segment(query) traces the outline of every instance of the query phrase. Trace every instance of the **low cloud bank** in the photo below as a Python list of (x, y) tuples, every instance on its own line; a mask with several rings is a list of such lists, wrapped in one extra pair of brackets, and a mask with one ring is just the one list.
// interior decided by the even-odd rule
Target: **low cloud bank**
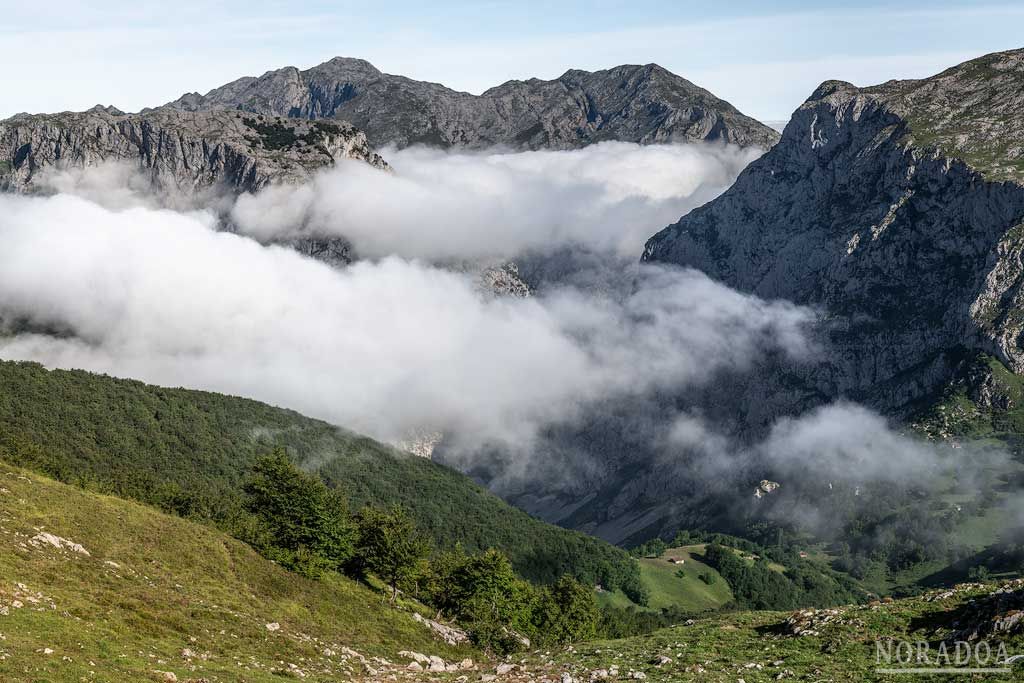
[(231, 216), (238, 229), (266, 242), (308, 235), (346, 237), (360, 255), (373, 258), (394, 255), (438, 261), (454, 259), (510, 258), (530, 250), (550, 251), (570, 244), (637, 259), (647, 238), (693, 208), (710, 200), (726, 189), (745, 166), (762, 152), (757, 150), (707, 145), (646, 146), (608, 141), (579, 150), (514, 153), (458, 153), (417, 148), (384, 152), (394, 172), (380, 171), (358, 161), (344, 162), (305, 185), (276, 187), (238, 199)]
[(50, 366), (77, 367), (156, 382), (240, 394), (287, 406), (384, 439), (396, 439), (416, 429), (442, 429), (469, 440), (527, 442), (544, 423), (572, 419), (588, 402), (706, 381), (719, 368), (743, 368), (767, 352), (803, 357), (813, 351), (802, 333), (813, 313), (783, 302), (767, 302), (732, 291), (693, 271), (639, 266), (631, 290), (597, 295), (571, 287), (558, 287), (543, 296), (526, 299), (484, 298), (467, 276), (396, 257), (334, 269), (282, 247), (267, 247), (245, 237), (216, 231), (213, 216), (136, 207), (115, 211), (74, 196), (29, 197), (0, 196), (0, 241), (4, 246), (0, 276), (0, 316), (18, 331), (0, 342), (1, 357), (38, 360)]

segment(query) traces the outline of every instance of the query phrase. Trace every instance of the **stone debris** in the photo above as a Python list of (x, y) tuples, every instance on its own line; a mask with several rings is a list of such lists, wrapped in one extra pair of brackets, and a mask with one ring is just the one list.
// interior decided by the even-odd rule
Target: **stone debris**
[(816, 636), (821, 634), (822, 628), (829, 624), (838, 623), (844, 611), (840, 609), (805, 609), (794, 612), (783, 624), (783, 631), (786, 635), (795, 636)]
[(436, 447), (444, 438), (444, 432), (433, 430), (418, 430), (409, 433), (402, 439), (394, 443), (395, 447), (419, 457), (430, 459)]
[(456, 627), (447, 625), (435, 620), (426, 618), (419, 614), (414, 612), (412, 616), (414, 620), (425, 625), (429, 628), (447, 644), (454, 646), (465, 643), (469, 641), (469, 637), (467, 632)]
[(413, 660), (421, 664), (428, 664), (430, 660), (428, 656), (417, 652), (409, 651), (401, 651), (397, 654), (400, 657)]
[(946, 642), (983, 640), (995, 635), (1003, 637), (1024, 632), (1024, 580), (1018, 580), (1007, 583), (985, 596), (973, 599), (968, 602), (962, 614), (952, 625), (954, 632)]
[(753, 494), (755, 498), (760, 499), (776, 491), (781, 485), (777, 482), (766, 480), (761, 480), (755, 489)]
[(90, 556), (90, 554), (82, 545), (65, 538), (46, 532), (41, 531), (29, 540), (29, 544), (35, 547), (40, 548), (48, 545), (58, 549), (67, 550), (85, 556)]
[(532, 294), (530, 287), (521, 277), (517, 264), (513, 262), (507, 262), (497, 265), (486, 267), (479, 273), (477, 286), (485, 294), (500, 297), (529, 298)]

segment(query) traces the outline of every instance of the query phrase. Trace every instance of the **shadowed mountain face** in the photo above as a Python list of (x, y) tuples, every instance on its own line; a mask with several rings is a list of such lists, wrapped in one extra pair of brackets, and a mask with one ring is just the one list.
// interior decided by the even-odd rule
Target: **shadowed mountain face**
[(652, 237), (642, 259), (695, 267), (739, 290), (821, 307), (828, 317), (832, 349), (827, 363), (812, 374), (811, 381), (826, 397), (845, 396), (899, 413), (944, 382), (965, 348), (991, 353), (1016, 372), (1024, 371), (1024, 351), (1019, 340), (1024, 329), (1024, 258), (1024, 49), (984, 56), (923, 80), (893, 81), (863, 90), (837, 80), (824, 83), (795, 113), (778, 145), (745, 170), (729, 191)]
[[(821, 310), (813, 335), (821, 352), (799, 365), (784, 360), (759, 363), (751, 371), (723, 376), (701, 391), (662, 397), (648, 405), (616, 405), (571, 428), (550, 433), (540, 447), (552, 469), (569, 464), (589, 468), (574, 478), (543, 473), (505, 495), (536, 515), (620, 541), (683, 528), (715, 527), (751, 506), (750, 491), (738, 485), (776, 476), (772, 470), (731, 471), (716, 481), (689, 466), (682, 456), (667, 460), (646, 433), (620, 426), (668, 422), (674, 408), (693, 409), (739, 443), (757, 442), (778, 419), (802, 415), (842, 398), (865, 404), (896, 418), (919, 414), (955, 379), (981, 412), (1019, 407), (1019, 393), (999, 389), (1024, 371), (1021, 336), (1024, 325), (1024, 169), (1021, 165), (1024, 92), (1024, 50), (989, 55), (923, 80), (894, 82), (862, 89), (840, 82), (826, 82), (796, 111), (778, 145), (748, 167), (725, 193), (649, 239), (642, 260), (697, 268), (736, 289), (770, 299), (781, 298)], [(782, 496), (799, 487), (798, 473), (789, 473)], [(969, 363), (979, 352), (995, 358), (991, 363)], [(960, 435), (943, 426), (942, 434)]]
[(366, 132), (371, 144), (403, 147), (415, 144), (478, 148), (500, 145), (521, 149), (571, 149), (606, 140), (652, 143), (706, 141), (770, 147), (778, 138), (776, 131), (740, 113), (733, 106), (692, 83), (656, 65), (626, 65), (595, 72), (571, 70), (554, 80), (510, 81), (476, 96), (440, 85), (382, 73), (366, 61), (339, 57), (307, 70), (288, 67), (254, 77), (242, 78), (205, 94), (189, 93), (166, 106), (187, 111), (227, 108), (287, 117), (344, 119)]

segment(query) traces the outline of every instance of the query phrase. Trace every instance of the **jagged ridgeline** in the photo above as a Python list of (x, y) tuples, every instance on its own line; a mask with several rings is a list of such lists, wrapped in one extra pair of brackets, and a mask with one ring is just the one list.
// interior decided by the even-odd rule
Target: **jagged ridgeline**
[(180, 515), (227, 524), (242, 510), (240, 489), (256, 457), (284, 447), (296, 462), (348, 493), (353, 510), (367, 504), (403, 506), (440, 549), (460, 545), (469, 552), (494, 548), (504, 551), (524, 578), (549, 583), (568, 573), (591, 585), (600, 584), (639, 595), (639, 571), (625, 551), (592, 537), (544, 523), (507, 504), (454, 470), (299, 414), (250, 400), (200, 391), (163, 388), (81, 371), (49, 371), (34, 363), (0, 362), (0, 457), (69, 483), (145, 502)]
[(724, 100), (657, 65), (624, 65), (601, 71), (570, 70), (555, 80), (530, 79), (509, 81), (478, 95), (455, 91), (442, 85), (383, 73), (364, 60), (338, 57), (304, 71), (291, 66), (268, 72), (259, 77), (244, 77), (207, 93), (189, 93), (164, 107), (190, 111), (235, 109), (267, 115), (315, 119), (334, 118), (348, 121), (367, 134), (371, 144), (403, 147), (416, 144), (445, 147), (480, 148), (499, 145), (521, 149), (571, 149), (606, 140), (652, 143), (704, 141), (768, 147), (778, 139), (776, 131), (746, 116)]
[(345, 122), (313, 122), (222, 111), (190, 112), (162, 109), (140, 114), (126, 114), (111, 107), (96, 107), (85, 112), (31, 115), (21, 114), (0, 122), (0, 189), (23, 191), (35, 190), (40, 172), (53, 168), (85, 168), (107, 162), (124, 162), (138, 167), (152, 180), (155, 188), (191, 199), (192, 194), (217, 185), (230, 192), (256, 191), (273, 181), (300, 182), (309, 178), (313, 173), (342, 159), (359, 159), (379, 168), (387, 167), (383, 159), (371, 150), (364, 134)]

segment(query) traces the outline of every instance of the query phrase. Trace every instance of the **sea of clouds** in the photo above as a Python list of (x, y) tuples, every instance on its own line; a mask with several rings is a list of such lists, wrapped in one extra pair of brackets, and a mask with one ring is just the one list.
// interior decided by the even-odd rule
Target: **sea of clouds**
[[(767, 301), (732, 290), (697, 271), (637, 263), (645, 240), (684, 213), (722, 193), (758, 152), (704, 145), (646, 146), (604, 143), (576, 151), (450, 153), (420, 149), (389, 151), (390, 172), (352, 160), (322, 173), (307, 185), (274, 187), (241, 198), (209, 197), (199, 206), (152, 194), (133, 169), (122, 166), (53, 172), (40, 181), (48, 196), (0, 196), (0, 358), (39, 361), (50, 367), (82, 368), (164, 385), (193, 387), (256, 398), (392, 442), (423, 432), (443, 432), (467, 459), (482, 445), (501, 444), (528, 460), (536, 436), (553, 425), (583, 420), (594, 405), (672, 395), (713, 380), (719, 371), (744, 372), (769, 355), (812, 364), (821, 351), (808, 333), (819, 313), (784, 301)], [(635, 421), (624, 427), (648, 436), (665, 459), (677, 450), (704, 455), (706, 476), (719, 477), (755, 457), (782, 471), (819, 470), (823, 478), (844, 472), (902, 479), (937, 469), (934, 449), (894, 432), (885, 420), (861, 407), (842, 404), (779, 420), (760, 444), (741, 443), (725, 428), (686, 410), (670, 411), (666, 422)], [(449, 267), (453, 262), (508, 260), (533, 264), (535, 297), (487, 297), (471, 273)], [(343, 268), (332, 267), (274, 243), (304, 236), (337, 236), (350, 240), (361, 260)]]

